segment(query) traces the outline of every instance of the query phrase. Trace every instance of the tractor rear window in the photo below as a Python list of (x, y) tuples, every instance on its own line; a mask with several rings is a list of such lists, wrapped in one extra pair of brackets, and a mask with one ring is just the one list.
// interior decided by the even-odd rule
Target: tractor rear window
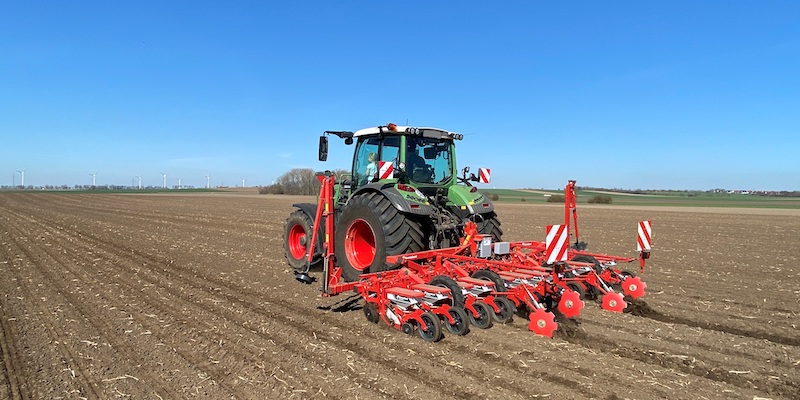
[(407, 137), (406, 159), (407, 171), (412, 181), (419, 183), (440, 184), (445, 183), (451, 179), (451, 156), (450, 152), (452, 141), (422, 137)]

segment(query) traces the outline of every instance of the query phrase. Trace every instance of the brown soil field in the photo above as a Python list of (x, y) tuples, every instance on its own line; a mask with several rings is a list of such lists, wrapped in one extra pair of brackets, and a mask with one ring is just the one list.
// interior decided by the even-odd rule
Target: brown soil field
[[(497, 399), (566, 398), (799, 399), (800, 387), (800, 216), (796, 213), (725, 210), (588, 207), (580, 211), (581, 230), (592, 251), (635, 256), (635, 229), (637, 220), (653, 219), (654, 250), (643, 278), (648, 284), (646, 297), (622, 315), (606, 312), (592, 302), (574, 324), (563, 324), (552, 340), (527, 332), (527, 321), (517, 316), (512, 323), (432, 343), (368, 321), (363, 316), (359, 297), (350, 293), (334, 297), (319, 297), (319, 286), (296, 283), (282, 255), (283, 226), (293, 203), (314, 198), (247, 195), (135, 195), (3, 193), (0, 197), (0, 337), (1, 350), (0, 399), (114, 398), (427, 399)], [(558, 206), (497, 204), (507, 240), (542, 240), (546, 224), (559, 223), (564, 211)]]

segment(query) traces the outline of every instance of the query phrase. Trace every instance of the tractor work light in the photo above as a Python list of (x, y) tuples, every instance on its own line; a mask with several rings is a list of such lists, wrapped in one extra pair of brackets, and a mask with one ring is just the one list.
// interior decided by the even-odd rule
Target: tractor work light
[(448, 135), (451, 139), (458, 140), (463, 140), (463, 134), (453, 133), (455, 132), (449, 132)]

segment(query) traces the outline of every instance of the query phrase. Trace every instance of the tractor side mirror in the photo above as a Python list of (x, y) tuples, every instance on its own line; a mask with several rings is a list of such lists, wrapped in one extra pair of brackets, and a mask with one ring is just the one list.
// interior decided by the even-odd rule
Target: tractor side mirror
[(325, 161), (327, 160), (328, 150), (328, 137), (324, 135), (319, 137), (319, 161)]

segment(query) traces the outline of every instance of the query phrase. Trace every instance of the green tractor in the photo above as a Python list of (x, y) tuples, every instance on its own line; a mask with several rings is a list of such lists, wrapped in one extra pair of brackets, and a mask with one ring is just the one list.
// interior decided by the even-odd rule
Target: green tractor
[[(360, 274), (378, 272), (393, 268), (385, 262), (386, 256), (457, 246), (467, 220), (475, 222), (480, 233), (492, 235), (494, 242), (501, 239), (502, 231), (491, 201), (477, 190), (470, 182), (479, 180), (473, 173), (468, 176), (469, 167), (464, 168), (460, 178), (457, 170), (454, 141), (463, 139), (463, 135), (435, 128), (415, 128), (390, 124), (356, 131), (326, 131), (319, 139), (319, 161), (327, 161), (328, 137), (334, 135), (342, 138), (347, 145), (356, 144), (351, 172), (337, 177), (334, 189), (334, 206), (335, 230), (333, 239), (336, 264), (341, 267), (343, 280), (351, 282), (357, 280)], [(324, 222), (313, 227), (317, 210), (317, 204), (302, 203), (293, 205), (297, 208), (287, 219), (284, 234), (285, 257), (301, 281), (310, 282), (307, 273), (310, 268), (322, 261), (322, 242), (326, 235)], [(318, 229), (318, 242), (314, 247), (314, 255), (309, 263), (308, 252), (313, 229)]]

